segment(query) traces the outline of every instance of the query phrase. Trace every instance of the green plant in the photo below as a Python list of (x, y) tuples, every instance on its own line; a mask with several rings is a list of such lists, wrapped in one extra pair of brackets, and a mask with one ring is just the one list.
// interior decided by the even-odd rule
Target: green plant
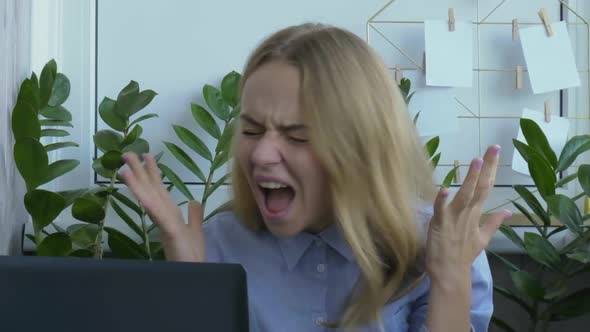
[[(517, 266), (498, 254), (490, 252), (501, 260), (509, 269), (514, 292), (505, 287), (498, 285), (494, 286), (496, 293), (519, 305), (529, 318), (529, 331), (546, 330), (554, 322), (571, 319), (590, 313), (590, 288), (579, 290), (573, 288), (573, 278), (590, 271), (590, 228), (583, 223), (590, 218), (590, 214), (585, 214), (580, 210), (576, 201), (590, 197), (590, 164), (582, 164), (571, 174), (559, 180), (558, 175), (572, 166), (581, 154), (590, 149), (590, 135), (575, 136), (567, 142), (559, 157), (551, 148), (545, 135), (534, 121), (527, 119), (520, 119), (520, 126), (527, 143), (513, 139), (513, 144), (527, 163), (529, 171), (540, 196), (541, 201), (526, 186), (516, 185), (514, 189), (527, 206), (521, 205), (516, 199), (511, 202), (526, 218), (537, 232), (526, 232), (523, 239), (509, 226), (503, 224), (499, 230), (537, 264)], [(572, 197), (559, 193), (559, 188), (576, 179), (584, 192)], [(553, 236), (564, 231), (570, 231), (574, 237), (572, 241), (560, 248), (554, 246), (550, 241)], [(496, 315), (491, 321), (505, 331), (515, 331), (510, 325)], [(562, 225), (557, 227), (550, 226), (552, 218), (559, 220)]]
[[(438, 166), (441, 156), (440, 152), (437, 153), (439, 147), (440, 141), (440, 136), (434, 136), (427, 141), (424, 146), (430, 161), (434, 169)], [(414, 94), (414, 92), (410, 92), (411, 90), (411, 80), (407, 78), (402, 78), (398, 86), (401, 92), (403, 99), (408, 106)], [(440, 186), (446, 188), (450, 186), (456, 174), (458, 167), (455, 167), (447, 173)], [(415, 116), (413, 120), (414, 126), (419, 121), (420, 111)]]
[[(204, 210), (210, 196), (222, 185), (228, 181), (231, 175), (229, 171), (215, 180), (216, 171), (220, 170), (228, 161), (230, 153), (230, 147), (235, 125), (240, 112), (239, 95), (239, 83), (242, 76), (233, 70), (224, 77), (219, 88), (206, 84), (202, 90), (202, 95), (208, 108), (198, 104), (191, 104), (192, 117), (200, 127), (216, 142), (214, 151), (210, 151), (206, 144), (200, 138), (187, 128), (180, 125), (172, 125), (176, 135), (184, 145), (201, 158), (209, 163), (207, 175), (203, 172), (191, 156), (185, 149), (172, 142), (164, 142), (167, 148), (178, 161), (204, 184), (204, 190), (200, 200)], [(188, 200), (194, 200), (195, 198), (177, 174), (169, 167), (160, 162), (160, 167), (166, 177), (184, 196)], [(227, 202), (214, 210), (205, 217), (205, 222), (219, 212), (227, 208), (232, 202)], [(221, 123), (222, 127), (217, 123)]]
[[(138, 122), (157, 116), (156, 114), (148, 114), (131, 121), (131, 117), (149, 104), (156, 94), (151, 89), (140, 92), (138, 84), (132, 81), (120, 92), (116, 100), (106, 98), (100, 103), (99, 113), (103, 121), (113, 129), (101, 130), (94, 135), (94, 142), (103, 155), (94, 161), (93, 168), (100, 175), (109, 179), (109, 184), (96, 187), (56, 192), (40, 189), (41, 186), (71, 171), (79, 165), (79, 160), (59, 160), (49, 164), (49, 152), (59, 149), (79, 146), (74, 142), (60, 142), (43, 144), (43, 137), (64, 137), (70, 135), (67, 130), (57, 128), (72, 127), (72, 114), (62, 106), (69, 96), (70, 82), (64, 74), (57, 72), (57, 64), (52, 59), (44, 66), (39, 81), (34, 73), (22, 83), (12, 115), (12, 130), (15, 138), (14, 151), (15, 163), (26, 184), (27, 192), (24, 198), (25, 207), (32, 218), (34, 233), (26, 236), (37, 245), (36, 255), (92, 257), (99, 259), (103, 257), (103, 232), (109, 233), (108, 243), (114, 257), (127, 258), (162, 258), (158, 243), (150, 243), (148, 233), (154, 227), (146, 225), (146, 214), (140, 206), (118, 192), (115, 184), (117, 171), (122, 165), (121, 154), (130, 150), (140, 155), (149, 152), (149, 144), (140, 137), (143, 131)], [(138, 244), (118, 230), (105, 225), (105, 216), (110, 206), (141, 237), (143, 244)], [(72, 217), (84, 223), (72, 225), (65, 230), (53, 222), (64, 210), (71, 206)], [(125, 205), (137, 213), (141, 221), (141, 225), (130, 219), (116, 201)]]

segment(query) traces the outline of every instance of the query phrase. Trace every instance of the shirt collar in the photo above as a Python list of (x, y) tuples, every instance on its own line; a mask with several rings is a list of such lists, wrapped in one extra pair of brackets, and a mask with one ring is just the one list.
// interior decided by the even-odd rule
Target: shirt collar
[(333, 224), (317, 235), (305, 232), (300, 233), (294, 236), (277, 238), (278, 243), (287, 266), (288, 270), (292, 271), (308, 248), (316, 241), (323, 241), (329, 246), (350, 262), (354, 260), (354, 256), (352, 250), (348, 244), (343, 238), (337, 225)]

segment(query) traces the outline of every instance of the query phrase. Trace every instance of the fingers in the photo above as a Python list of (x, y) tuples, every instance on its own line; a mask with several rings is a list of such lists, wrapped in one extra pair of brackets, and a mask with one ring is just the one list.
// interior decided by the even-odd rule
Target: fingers
[(488, 245), (492, 238), (499, 228), (504, 221), (512, 217), (512, 212), (507, 210), (502, 210), (504, 211), (499, 211), (495, 213), (486, 220), (480, 228), (480, 234), (484, 245), (484, 249)]
[(436, 223), (441, 221), (443, 216), (445, 212), (446, 201), (448, 197), (450, 191), (446, 188), (442, 188), (437, 195), (435, 199), (433, 207), (434, 211), (434, 216), (432, 222)]
[(474, 192), (476, 188), (480, 173), (483, 164), (483, 160), (478, 158), (473, 160), (470, 165), (468, 173), (460, 189), (455, 196), (450, 206), (460, 209), (464, 208), (469, 205), (474, 195)]
[(148, 182), (149, 178), (145, 169), (137, 155), (134, 153), (126, 153), (123, 155), (123, 159), (128, 166), (135, 177), (142, 184)]
[(489, 194), (494, 186), (497, 169), (499, 161), (500, 147), (499, 145), (494, 145), (489, 147), (484, 157), (484, 162), (479, 178), (476, 189), (474, 194), (473, 201), (474, 206), (482, 207)]

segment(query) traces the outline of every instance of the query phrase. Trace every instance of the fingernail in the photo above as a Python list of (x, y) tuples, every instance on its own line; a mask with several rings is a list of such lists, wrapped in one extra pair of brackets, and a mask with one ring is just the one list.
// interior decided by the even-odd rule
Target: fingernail
[(479, 170), (481, 169), (483, 164), (483, 160), (480, 158), (478, 158), (474, 160), (472, 164), (474, 168), (474, 169)]
[(446, 196), (448, 196), (449, 192), (450, 191), (446, 188), (444, 188), (440, 190), (441, 194), (441, 195)]
[(504, 210), (505, 219), (511, 219), (513, 215), (511, 211), (507, 210)]
[(492, 150), (493, 154), (495, 155), (499, 155), (501, 148), (501, 146), (496, 144), (497, 145), (493, 145)]

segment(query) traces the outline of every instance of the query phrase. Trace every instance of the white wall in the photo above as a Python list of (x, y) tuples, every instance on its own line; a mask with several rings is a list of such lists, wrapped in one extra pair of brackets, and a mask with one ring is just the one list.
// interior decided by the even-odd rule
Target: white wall
[[(36, 20), (53, 27), (37, 26), (38, 40), (57, 40), (56, 47), (39, 47), (35, 69), (40, 72), (41, 65), (51, 57), (57, 57), (59, 70), (67, 74), (72, 83), (72, 93), (66, 105), (74, 115), (73, 140), (81, 142), (81, 148), (62, 150), (60, 158), (75, 157), (83, 161), (77, 169), (53, 185), (56, 190), (91, 186), (95, 183), (90, 160), (94, 155), (92, 141), (95, 119), (95, 96), (99, 102), (105, 96), (113, 97), (132, 79), (139, 82), (141, 89), (153, 89), (159, 94), (145, 112), (159, 113), (161, 118), (141, 123), (153, 152), (163, 151), (162, 140), (177, 142), (171, 124), (183, 124), (201, 134), (190, 115), (190, 102), (203, 103), (200, 90), (204, 84), (218, 84), (225, 73), (233, 70), (240, 71), (248, 54), (265, 36), (279, 28), (308, 21), (317, 21), (336, 25), (351, 30), (366, 39), (366, 21), (389, 1), (381, 0), (326, 0), (322, 1), (298, 0), (205, 1), (201, 0), (98, 0), (97, 11), (93, 0), (34, 0), (45, 14), (57, 11), (59, 20)], [(511, 145), (508, 133), (515, 131), (517, 120), (491, 120), (479, 123), (473, 119), (465, 119), (462, 126), (469, 129), (458, 135), (443, 136), (443, 164), (458, 159), (465, 165), (488, 144), (499, 142), (504, 145), (503, 162), (511, 161)], [(446, 1), (420, 0), (398, 0), (377, 18), (381, 20), (422, 20), (426, 18), (443, 18), (449, 5), (456, 8), (457, 20), (479, 21), (497, 5), (487, 1), (460, 0)], [(456, 92), (481, 115), (499, 110), (509, 115), (517, 114), (522, 106), (538, 108), (548, 96), (523, 96), (527, 89), (515, 98), (496, 89), (514, 81), (510, 74), (493, 76), (481, 74), (478, 88)], [(509, 26), (482, 26), (480, 34), (480, 68), (511, 66), (522, 58), (518, 47), (497, 36), (509, 36)], [(524, 2), (509, 1), (487, 20), (504, 21), (517, 17), (523, 22), (538, 22), (537, 12), (540, 7), (547, 7), (555, 21), (559, 16), (559, 2), (555, 0), (531, 0)], [(402, 42), (419, 61), (423, 46), (420, 24), (382, 25), (392, 36), (402, 36)], [(587, 76), (582, 76), (585, 85), (566, 96), (569, 107), (564, 111), (580, 116), (588, 113)], [(405, 66), (411, 65), (373, 32), (369, 40), (391, 66), (399, 63)], [(579, 60), (587, 62), (588, 35), (581, 28), (572, 32)], [(488, 207), (496, 206), (515, 196), (511, 188), (497, 188), (489, 201)], [(513, 184), (528, 180), (514, 174), (507, 165), (499, 170), (499, 181)], [(163, 162), (170, 165), (187, 181), (196, 181), (168, 153)], [(208, 211), (227, 198), (227, 191), (222, 187), (208, 205)], [(494, 242), (496, 248), (510, 249), (507, 240), (499, 236)], [(570, 1), (572, 7), (588, 12), (588, 5), (583, 1)], [(423, 80), (418, 72), (405, 73), (419, 86)], [(577, 132), (588, 132), (587, 121), (574, 123)], [(202, 186), (194, 185), (189, 187), (197, 198), (201, 195)], [(70, 214), (64, 213), (59, 222), (71, 223)], [(108, 223), (124, 226), (116, 217)], [(557, 97), (553, 94), (554, 109), (558, 109)], [(492, 54), (499, 49), (506, 53)]]

